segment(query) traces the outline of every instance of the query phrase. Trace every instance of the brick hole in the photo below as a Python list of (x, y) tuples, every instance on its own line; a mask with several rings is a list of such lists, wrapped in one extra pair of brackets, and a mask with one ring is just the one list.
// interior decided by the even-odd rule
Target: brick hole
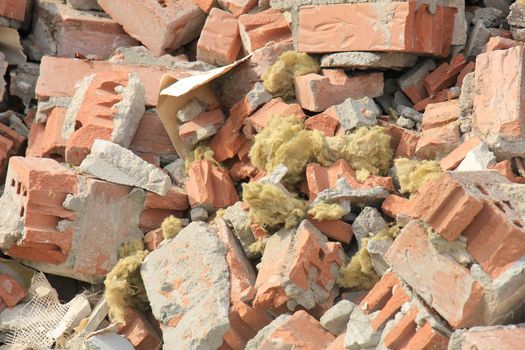
[(505, 213), (505, 208), (504, 210), (503, 206), (501, 202), (496, 202), (494, 203), (498, 208), (499, 209), (504, 213)]
[(12, 187), (15, 187), (16, 182), (14, 181), (16, 180), (12, 179), (11, 184)]
[(509, 209), (513, 210), (514, 208), (510, 202), (511, 201), (505, 200), (503, 201), (502, 201)]
[(81, 122), (77, 120), (76, 122), (75, 120), (75, 131), (79, 130), (82, 126), (83, 126)]
[(324, 251), (321, 249), (319, 251), (319, 258), (321, 261), (324, 260), (325, 256), (326, 256)]
[(481, 185), (479, 184), (475, 184), (475, 186), (479, 191), (483, 193), (483, 194), (488, 196), (489, 194), (487, 190)]
[(16, 193), (19, 195), (21, 192), (21, 184), (19, 181), (17, 184), (17, 188)]
[(164, 8), (165, 8), (167, 7), (166, 0), (158, 0), (159, 5)]
[(26, 197), (27, 195), (27, 190), (24, 190), (23, 192), (23, 196)]
[(514, 223), (514, 224), (520, 228), (523, 228), (523, 225), (517, 220), (516, 220), (512, 222)]
[(21, 207), (20, 212), (20, 217), (23, 217), (25, 213), (25, 208), (23, 207)]

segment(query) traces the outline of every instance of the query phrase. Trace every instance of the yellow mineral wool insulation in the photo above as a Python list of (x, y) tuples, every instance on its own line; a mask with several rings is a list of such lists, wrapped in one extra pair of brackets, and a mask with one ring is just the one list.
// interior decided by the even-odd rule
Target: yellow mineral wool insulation
[(201, 144), (196, 147), (190, 154), (190, 156), (185, 159), (185, 166), (186, 172), (190, 166), (196, 161), (203, 160), (208, 160), (212, 162), (215, 166), (220, 166), (220, 165), (214, 158), (214, 152), (208, 146)]
[(369, 290), (378, 282), (380, 278), (373, 269), (371, 259), (366, 247), (369, 240), (365, 238), (361, 240), (361, 248), (352, 258), (350, 262), (347, 266), (341, 267), (337, 281), (338, 285), (345, 288), (354, 288), (358, 290)]
[(266, 243), (266, 239), (264, 238), (257, 239), (257, 240), (248, 246), (248, 251), (254, 255), (262, 255), (264, 252), (265, 247)]
[(174, 237), (183, 229), (182, 220), (172, 215), (170, 215), (170, 216), (164, 219), (161, 225), (161, 227), (164, 239), (170, 239)]
[(389, 226), (385, 228), (380, 231), (374, 236), (370, 239), (373, 240), (385, 240), (394, 239), (399, 235), (401, 228), (396, 222), (395, 224), (389, 224)]
[(145, 310), (149, 304), (142, 279), (140, 275), (140, 269), (144, 259), (149, 252), (142, 250), (136, 252), (132, 255), (120, 259), (110, 272), (108, 273), (104, 282), (105, 288), (105, 295), (109, 308), (109, 315), (111, 320), (116, 322), (125, 323), (125, 315), (127, 307), (137, 308), (141, 310)]
[(423, 184), (429, 181), (439, 178), (442, 172), (441, 168), (438, 162), (425, 160), (424, 161), (410, 160), (405, 158), (401, 158), (394, 161), (397, 176), (399, 180), (400, 188), (401, 193), (416, 193)]
[(314, 219), (319, 220), (337, 220), (344, 216), (346, 212), (344, 208), (340, 205), (335, 203), (334, 204), (320, 203), (309, 209), (308, 214), (313, 215)]
[(305, 217), (307, 208), (307, 203), (284, 189), (276, 185), (267, 183), (251, 182), (242, 185), (243, 191), (243, 200), (249, 207), (248, 217), (251, 223), (258, 223), (265, 226), (272, 227), (283, 224), (288, 228), (295, 226)]
[(122, 244), (122, 245), (119, 249), (119, 258), (123, 258), (132, 255), (136, 252), (139, 251), (144, 250), (144, 245), (142, 240), (140, 239), (134, 239)]
[(311, 73), (319, 73), (320, 67), (316, 60), (315, 60), (307, 54), (293, 51), (286, 51), (279, 58), (262, 77), (265, 89), (275, 96), (281, 96), (286, 99), (294, 97), (295, 93), (294, 83), (295, 77)]

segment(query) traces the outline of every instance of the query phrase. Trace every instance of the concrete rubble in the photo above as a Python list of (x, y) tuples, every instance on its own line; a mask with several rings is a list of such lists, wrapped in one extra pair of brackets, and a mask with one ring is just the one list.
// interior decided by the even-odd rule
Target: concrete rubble
[(0, 0), (0, 349), (143, 350), (280, 350), (284, 349), (333, 350), (518, 350), (525, 345), (525, 112), (522, 107), (525, 93), (525, 1), (501, 0), (177, 0)]

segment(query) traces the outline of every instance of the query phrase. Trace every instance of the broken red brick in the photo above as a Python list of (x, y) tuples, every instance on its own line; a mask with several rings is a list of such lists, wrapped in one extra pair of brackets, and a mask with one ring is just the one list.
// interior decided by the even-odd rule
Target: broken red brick
[(453, 150), (459, 143), (461, 134), (460, 133), (459, 126), (455, 123), (451, 123), (444, 126), (425, 130), (424, 130), (419, 138), (416, 149), (416, 156), (417, 156), (423, 159), (436, 159), (444, 156)]
[(419, 133), (404, 128), (394, 124), (389, 124), (380, 120), (379, 121), (379, 125), (386, 127), (388, 129), (391, 136), (391, 147), (395, 152), (395, 158), (399, 158), (403, 157), (411, 159), (415, 156), (416, 149), (419, 138)]
[(501, 326), (483, 327), (477, 327), (472, 329), (466, 330), (458, 337), (458, 345), (463, 349), (472, 349), (487, 350), (491, 349), (506, 350), (510, 350), (519, 349), (525, 342), (525, 329), (522, 324), (518, 325)]
[(76, 85), (87, 76), (105, 71), (122, 70), (135, 73), (144, 85), (146, 92), (146, 105), (154, 107), (157, 103), (159, 82), (164, 74), (170, 74), (179, 80), (191, 74), (178, 69), (169, 69), (164, 67), (158, 66), (157, 67), (111, 63), (107, 61), (98, 61), (44, 56), (41, 61), (40, 67), (40, 71), (35, 92), (38, 99), (44, 100), (52, 96), (58, 97), (73, 96), (76, 90)]
[(424, 99), (414, 104), (413, 108), (419, 112), (423, 112), (428, 105), (447, 101), (453, 99), (457, 97), (457, 95), (453, 95), (450, 90), (445, 89), (438, 92), (433, 96), (424, 98)]
[[(141, 119), (132, 141), (129, 147), (134, 153), (146, 156), (159, 158), (164, 155), (171, 155), (176, 153), (173, 145), (160, 119), (156, 113), (146, 112)], [(160, 166), (157, 162), (153, 164)]]
[(442, 159), (440, 161), (440, 165), (443, 171), (452, 170), (456, 168), (461, 162), (465, 157), (468, 152), (479, 144), (481, 143), (481, 139), (477, 136), (473, 136), (458, 146)]
[(497, 50), (504, 50), (515, 46), (522, 45), (523, 45), (523, 43), (512, 39), (506, 38), (499, 36), (494, 36), (490, 38), (485, 47), (485, 52), (489, 52)]
[(215, 109), (204, 113), (198, 116), (192, 120), (187, 122), (183, 124), (179, 127), (179, 136), (186, 142), (190, 144), (194, 144), (207, 136), (210, 136), (216, 133), (224, 121), (224, 116), (223, 112), (219, 109)]
[(437, 68), (425, 77), (424, 81), (424, 85), (427, 91), (430, 96), (434, 95), (438, 92), (453, 85), (456, 81), (457, 76), (466, 65), (467, 61), (463, 55), (455, 55), (450, 62), (450, 64), (446, 62), (437, 67)]
[(204, 13), (190, 0), (172, 1), (147, 0), (138, 2), (129, 0), (100, 0), (98, 3), (103, 10), (111, 16), (114, 20), (122, 25), (125, 31), (138, 40), (151, 50), (153, 54), (159, 56), (176, 49), (197, 37), (204, 22), (205, 17)]
[(230, 169), (230, 175), (234, 181), (239, 181), (248, 178), (254, 178), (257, 174), (259, 170), (251, 163), (249, 159), (245, 158), (244, 160), (235, 162)]
[(151, 192), (147, 192), (144, 208), (140, 216), (139, 226), (144, 232), (152, 230), (160, 226), (163, 220), (170, 215), (181, 216), (181, 212), (189, 208), (189, 203), (187, 194), (180, 188), (173, 185), (165, 196), (161, 196)]
[(264, 128), (271, 117), (285, 117), (294, 115), (303, 120), (307, 118), (300, 105), (295, 103), (289, 104), (283, 101), (282, 98), (278, 97), (273, 99), (264, 105), (250, 117), (244, 120), (245, 127), (244, 128), (244, 132), (247, 137), (250, 137), (256, 133), (260, 132)]
[(326, 113), (321, 113), (306, 119), (304, 124), (307, 129), (314, 130), (318, 130), (322, 132), (326, 136), (334, 136), (336, 131), (340, 124), (338, 118), (335, 117)]
[(9, 307), (14, 307), (22, 300), (27, 297), (27, 291), (20, 285), (16, 279), (6, 274), (0, 274), (0, 299)]
[(27, 0), (5, 0), (0, 3), (0, 16), (5, 17), (21, 22), (23, 22), (25, 18), (27, 4)]
[(372, 188), (376, 186), (379, 186), (392, 191), (394, 190), (392, 179), (391, 177), (384, 177), (372, 175), (368, 177), (365, 181), (361, 183), (357, 181), (355, 172), (345, 160), (339, 159), (331, 167), (323, 167), (322, 165), (315, 163), (307, 164), (306, 175), (308, 183), (310, 201), (317, 197), (318, 193), (326, 189), (333, 188), (339, 178), (344, 178), (352, 188)]
[(34, 156), (52, 158), (60, 161), (64, 160), (66, 141), (62, 135), (62, 129), (64, 122), (67, 109), (60, 107), (55, 107), (48, 116), (46, 123), (36, 123), (31, 127), (28, 139), (28, 146), (26, 150), (26, 156)]
[(125, 323), (118, 328), (118, 333), (128, 339), (135, 349), (140, 350), (151, 350), (160, 348), (162, 342), (154, 327), (153, 327), (142, 313), (134, 309), (128, 308), (125, 317)]
[(236, 17), (230, 13), (217, 8), (213, 8), (208, 16), (197, 45), (197, 59), (208, 63), (220, 66), (226, 65), (232, 63), (236, 60), (238, 54), (241, 46), (238, 21)]
[(438, 103), (428, 105), (425, 110), (421, 127), (425, 130), (438, 127), (441, 127), (455, 121), (459, 118), (461, 112), (459, 99)]
[[(449, 54), (454, 26), (454, 17), (456, 9), (450, 7), (438, 6), (433, 14), (430, 13), (426, 4), (416, 4), (412, 2), (396, 2), (385, 4), (368, 3), (358, 4), (340, 4), (317, 6), (302, 6), (299, 10), (298, 51), (313, 53), (351, 51), (368, 51), (411, 52), (421, 54), (430, 54), (444, 57)], [(380, 17), (386, 13), (392, 14), (393, 18), (385, 22), (381, 22)], [(372, 31), (363, 31), (363, 28), (376, 28)], [(345, 26), (332, 25), (343, 22)]]
[(340, 242), (348, 244), (352, 239), (353, 235), (352, 226), (349, 224), (341, 220), (316, 220), (310, 217), (309, 218), (310, 222), (321, 232), (327, 237)]
[(161, 228), (158, 228), (151, 231), (147, 232), (144, 236), (143, 242), (146, 249), (151, 252), (152, 251), (156, 249), (157, 249), (160, 244), (164, 239), (163, 232)]
[(248, 13), (251, 9), (257, 5), (257, 1), (255, 0), (220, 0), (221, 6), (226, 9), (227, 9), (237, 17), (243, 14)]
[(350, 77), (341, 69), (323, 69), (323, 75), (312, 73), (296, 77), (295, 80), (295, 89), (297, 100), (301, 107), (310, 111), (317, 112), (321, 112), (334, 105), (340, 104), (349, 98), (358, 99), (367, 96), (372, 98), (383, 95), (383, 73), (366, 73), (356, 74)]
[(186, 189), (191, 207), (195, 207), (202, 206), (212, 208), (222, 208), (232, 205), (239, 200), (238, 196), (229, 174), (225, 169), (214, 166), (211, 161), (203, 160), (192, 163), (188, 169), (188, 180), (186, 184)]
[(474, 72), (475, 68), (475, 62), (469, 62), (461, 71), (458, 75), (457, 78), (456, 86), (459, 87), (461, 87), (465, 76), (469, 73)]
[(239, 28), (243, 46), (246, 51), (250, 53), (264, 46), (269, 42), (273, 41), (274, 43), (287, 42), (292, 40), (290, 28), (282, 12), (274, 9), (269, 9), (261, 12), (250, 14), (244, 14), (239, 17)]
[(512, 162), (509, 160), (504, 160), (493, 165), (489, 168), (497, 171), (507, 178), (509, 180), (514, 183), (521, 183), (521, 184), (525, 183), (525, 178), (521, 176), (517, 176), (514, 172), (512, 166)]
[(409, 204), (409, 200), (403, 197), (397, 195), (389, 194), (382, 203), (381, 209), (383, 213), (384, 213), (390, 217), (395, 218), (401, 214), (405, 214), (409, 213), (410, 209)]

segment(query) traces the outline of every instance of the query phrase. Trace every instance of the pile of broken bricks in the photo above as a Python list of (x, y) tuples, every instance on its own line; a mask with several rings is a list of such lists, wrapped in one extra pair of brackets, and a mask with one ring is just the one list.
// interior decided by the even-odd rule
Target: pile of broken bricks
[(525, 1), (501, 0), (83, 0), (0, 0), (0, 174), (3, 185), (0, 200), (0, 349), (182, 349), (265, 350), (280, 349), (525, 350), (525, 108)]

